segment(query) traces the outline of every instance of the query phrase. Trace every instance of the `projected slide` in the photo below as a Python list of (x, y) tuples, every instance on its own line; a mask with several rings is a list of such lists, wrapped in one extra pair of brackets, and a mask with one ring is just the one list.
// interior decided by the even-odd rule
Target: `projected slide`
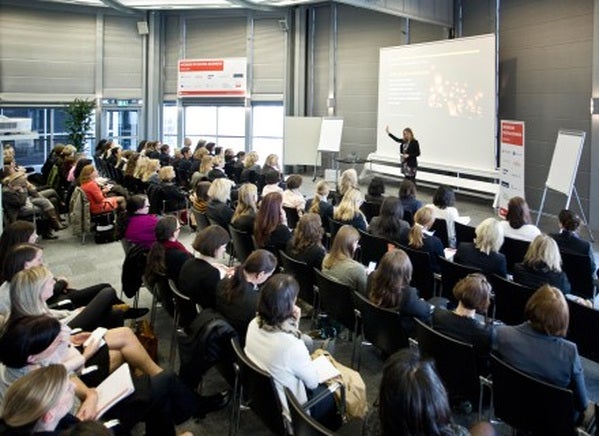
[(380, 49), (377, 155), (399, 158), (399, 145), (385, 134), (385, 125), (389, 126), (391, 132), (400, 137), (404, 127), (411, 127), (421, 146), (421, 163), (430, 166), (454, 166), (492, 172), (495, 168), (495, 39), (493, 34), (474, 37)]

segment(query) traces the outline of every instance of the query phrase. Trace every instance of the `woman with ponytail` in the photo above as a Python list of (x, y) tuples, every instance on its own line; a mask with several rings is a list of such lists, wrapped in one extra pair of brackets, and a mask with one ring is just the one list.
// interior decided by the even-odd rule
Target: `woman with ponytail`
[(437, 257), (445, 257), (444, 252), (443, 245), (440, 239), (433, 234), (430, 230), (435, 220), (433, 208), (426, 206), (418, 210), (414, 217), (414, 224), (409, 231), (404, 231), (400, 243), (414, 249), (430, 253), (430, 267), (435, 272), (440, 272), (440, 268), (437, 262)]
[(156, 241), (152, 246), (147, 256), (147, 261), (145, 273), (146, 280), (149, 285), (153, 285), (156, 281), (158, 275), (164, 275), (170, 279), (177, 281), (182, 265), (192, 256), (189, 252), (178, 239), (181, 227), (177, 217), (170, 215), (160, 219), (155, 228)]

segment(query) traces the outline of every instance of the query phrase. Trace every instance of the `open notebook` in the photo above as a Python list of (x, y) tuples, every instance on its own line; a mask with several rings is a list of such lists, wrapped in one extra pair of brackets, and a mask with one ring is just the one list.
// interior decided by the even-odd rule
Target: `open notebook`
[(113, 406), (121, 400), (131, 394), (135, 391), (128, 363), (124, 363), (100, 384), (96, 389), (98, 397), (98, 401), (97, 405), (98, 409), (98, 419)]

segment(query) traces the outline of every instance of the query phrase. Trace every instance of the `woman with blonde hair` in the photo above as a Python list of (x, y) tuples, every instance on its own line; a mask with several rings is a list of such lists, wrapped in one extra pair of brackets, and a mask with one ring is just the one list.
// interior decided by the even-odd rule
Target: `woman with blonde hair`
[(261, 172), (261, 168), (257, 163), (259, 159), (258, 152), (252, 151), (245, 155), (243, 163), (243, 169), (240, 174), (240, 183), (258, 183), (258, 177)]
[(228, 204), (230, 200), (231, 183), (228, 179), (222, 178), (218, 178), (213, 181), (208, 191), (208, 196), (210, 199), (207, 206), (207, 217), (225, 229), (228, 229), (228, 226), (231, 222), (233, 214), (233, 210)]
[(411, 248), (429, 253), (430, 257), (430, 267), (435, 272), (440, 272), (440, 268), (437, 262), (437, 257), (445, 257), (443, 245), (440, 239), (433, 234), (430, 230), (435, 220), (433, 211), (431, 207), (425, 206), (418, 210), (414, 217), (414, 224), (409, 231), (403, 231), (400, 243), (406, 245)]
[[(158, 205), (159, 209), (169, 212), (178, 211), (183, 211), (187, 209), (187, 197), (185, 193), (175, 182), (176, 175), (173, 166), (168, 165), (161, 168), (158, 173), (160, 179), (160, 183), (159, 187), (160, 191), (159, 199), (162, 204)], [(154, 204), (155, 200), (151, 197), (151, 203)], [(186, 221), (183, 218), (182, 221)]]
[(322, 270), (324, 274), (345, 284), (366, 296), (367, 273), (365, 268), (361, 263), (354, 260), (353, 257), (358, 247), (360, 236), (358, 231), (352, 226), (345, 225), (340, 228), (335, 237), (330, 251), (325, 257), (322, 264)]
[(216, 155), (218, 156), (213, 156), (212, 161), (213, 168), (209, 172), (207, 176), (208, 180), (212, 182), (217, 179), (222, 178), (227, 179), (227, 176), (224, 170), (224, 159), (222, 155)]
[(206, 153), (202, 158), (198, 170), (194, 172), (191, 178), (190, 185), (194, 189), (200, 181), (207, 181), (209, 172), (213, 169), (213, 157)]
[(249, 233), (253, 232), (255, 218), (257, 211), (257, 198), (258, 200), (257, 186), (251, 183), (246, 183), (239, 188), (238, 195), (238, 202), (234, 213), (231, 219), (231, 224), (238, 229)]
[(142, 182), (147, 183), (151, 183), (156, 184), (160, 183), (160, 178), (158, 174), (160, 167), (160, 159), (148, 159), (144, 171), (141, 177)]
[(328, 202), (328, 198), (330, 191), (330, 186), (325, 180), (321, 180), (316, 185), (316, 190), (314, 198), (307, 200), (306, 205), (306, 210), (311, 213), (316, 213), (320, 215), (323, 227), (328, 230), (329, 218), (332, 218), (334, 209), (332, 205)]
[(546, 234), (541, 234), (534, 239), (530, 245), (525, 255), (523, 262), (514, 265), (513, 276), (514, 281), (532, 288), (536, 288), (544, 284), (548, 284), (561, 290), (562, 293), (567, 294), (571, 292), (571, 285), (566, 275), (562, 270), (561, 265), (562, 261), (558, 246), (555, 240)]
[[(69, 380), (66, 368), (59, 364), (51, 364), (51, 365), (37, 369), (19, 378), (7, 389), (2, 402), (2, 424), (0, 424), (0, 432), (7, 435), (14, 434), (54, 434), (59, 423), (70, 411), (74, 403), (75, 393), (75, 384)], [(2, 428), (3, 424), (6, 428)]]
[(139, 159), (137, 160), (137, 164), (135, 168), (133, 176), (137, 179), (141, 180), (143, 175), (145, 172), (146, 167), (148, 164), (150, 159), (146, 156), (144, 155), (140, 155)]
[(324, 232), (319, 214), (313, 213), (306, 213), (300, 219), (293, 233), (293, 237), (288, 242), (286, 248), (286, 254), (295, 259), (305, 262), (311, 267), (321, 269), (326, 250), (322, 243), (322, 239)]
[(346, 192), (338, 206), (334, 208), (333, 218), (338, 221), (342, 222), (342, 223), (351, 225), (360, 230), (366, 231), (368, 224), (366, 218), (360, 209), (360, 207), (364, 201), (361, 192), (357, 189), (351, 189)]
[(341, 175), (339, 179), (337, 192), (339, 196), (343, 197), (347, 192), (353, 189), (359, 189), (358, 182), (358, 176), (356, 170), (352, 168), (344, 171)]
[(266, 158), (264, 164), (262, 168), (262, 173), (264, 173), (269, 170), (276, 171), (274, 172), (281, 173), (281, 170), (279, 164), (279, 160), (278, 155), (274, 154), (269, 154)]
[(377, 306), (399, 312), (402, 317), (401, 321), (404, 328), (409, 335), (413, 333), (415, 326), (413, 318), (417, 318), (428, 324), (433, 306), (419, 298), (418, 290), (410, 286), (413, 270), (411, 262), (404, 250), (396, 249), (386, 253), (381, 259), (377, 268), (370, 276), (368, 282), (368, 299)]
[(507, 265), (505, 255), (499, 251), (504, 241), (504, 231), (499, 221), (494, 218), (487, 218), (477, 226), (475, 231), (476, 237), (473, 242), (463, 242), (459, 244), (458, 248), (453, 260), (458, 263), (481, 269), (484, 274), (496, 274), (507, 278)]

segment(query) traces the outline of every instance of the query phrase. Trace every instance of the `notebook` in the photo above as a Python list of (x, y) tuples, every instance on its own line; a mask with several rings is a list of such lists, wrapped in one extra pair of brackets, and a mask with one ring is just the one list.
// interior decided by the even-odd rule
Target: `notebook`
[(98, 411), (97, 420), (114, 405), (131, 394), (135, 391), (128, 363), (124, 363), (100, 384), (96, 389), (98, 397), (97, 407)]

